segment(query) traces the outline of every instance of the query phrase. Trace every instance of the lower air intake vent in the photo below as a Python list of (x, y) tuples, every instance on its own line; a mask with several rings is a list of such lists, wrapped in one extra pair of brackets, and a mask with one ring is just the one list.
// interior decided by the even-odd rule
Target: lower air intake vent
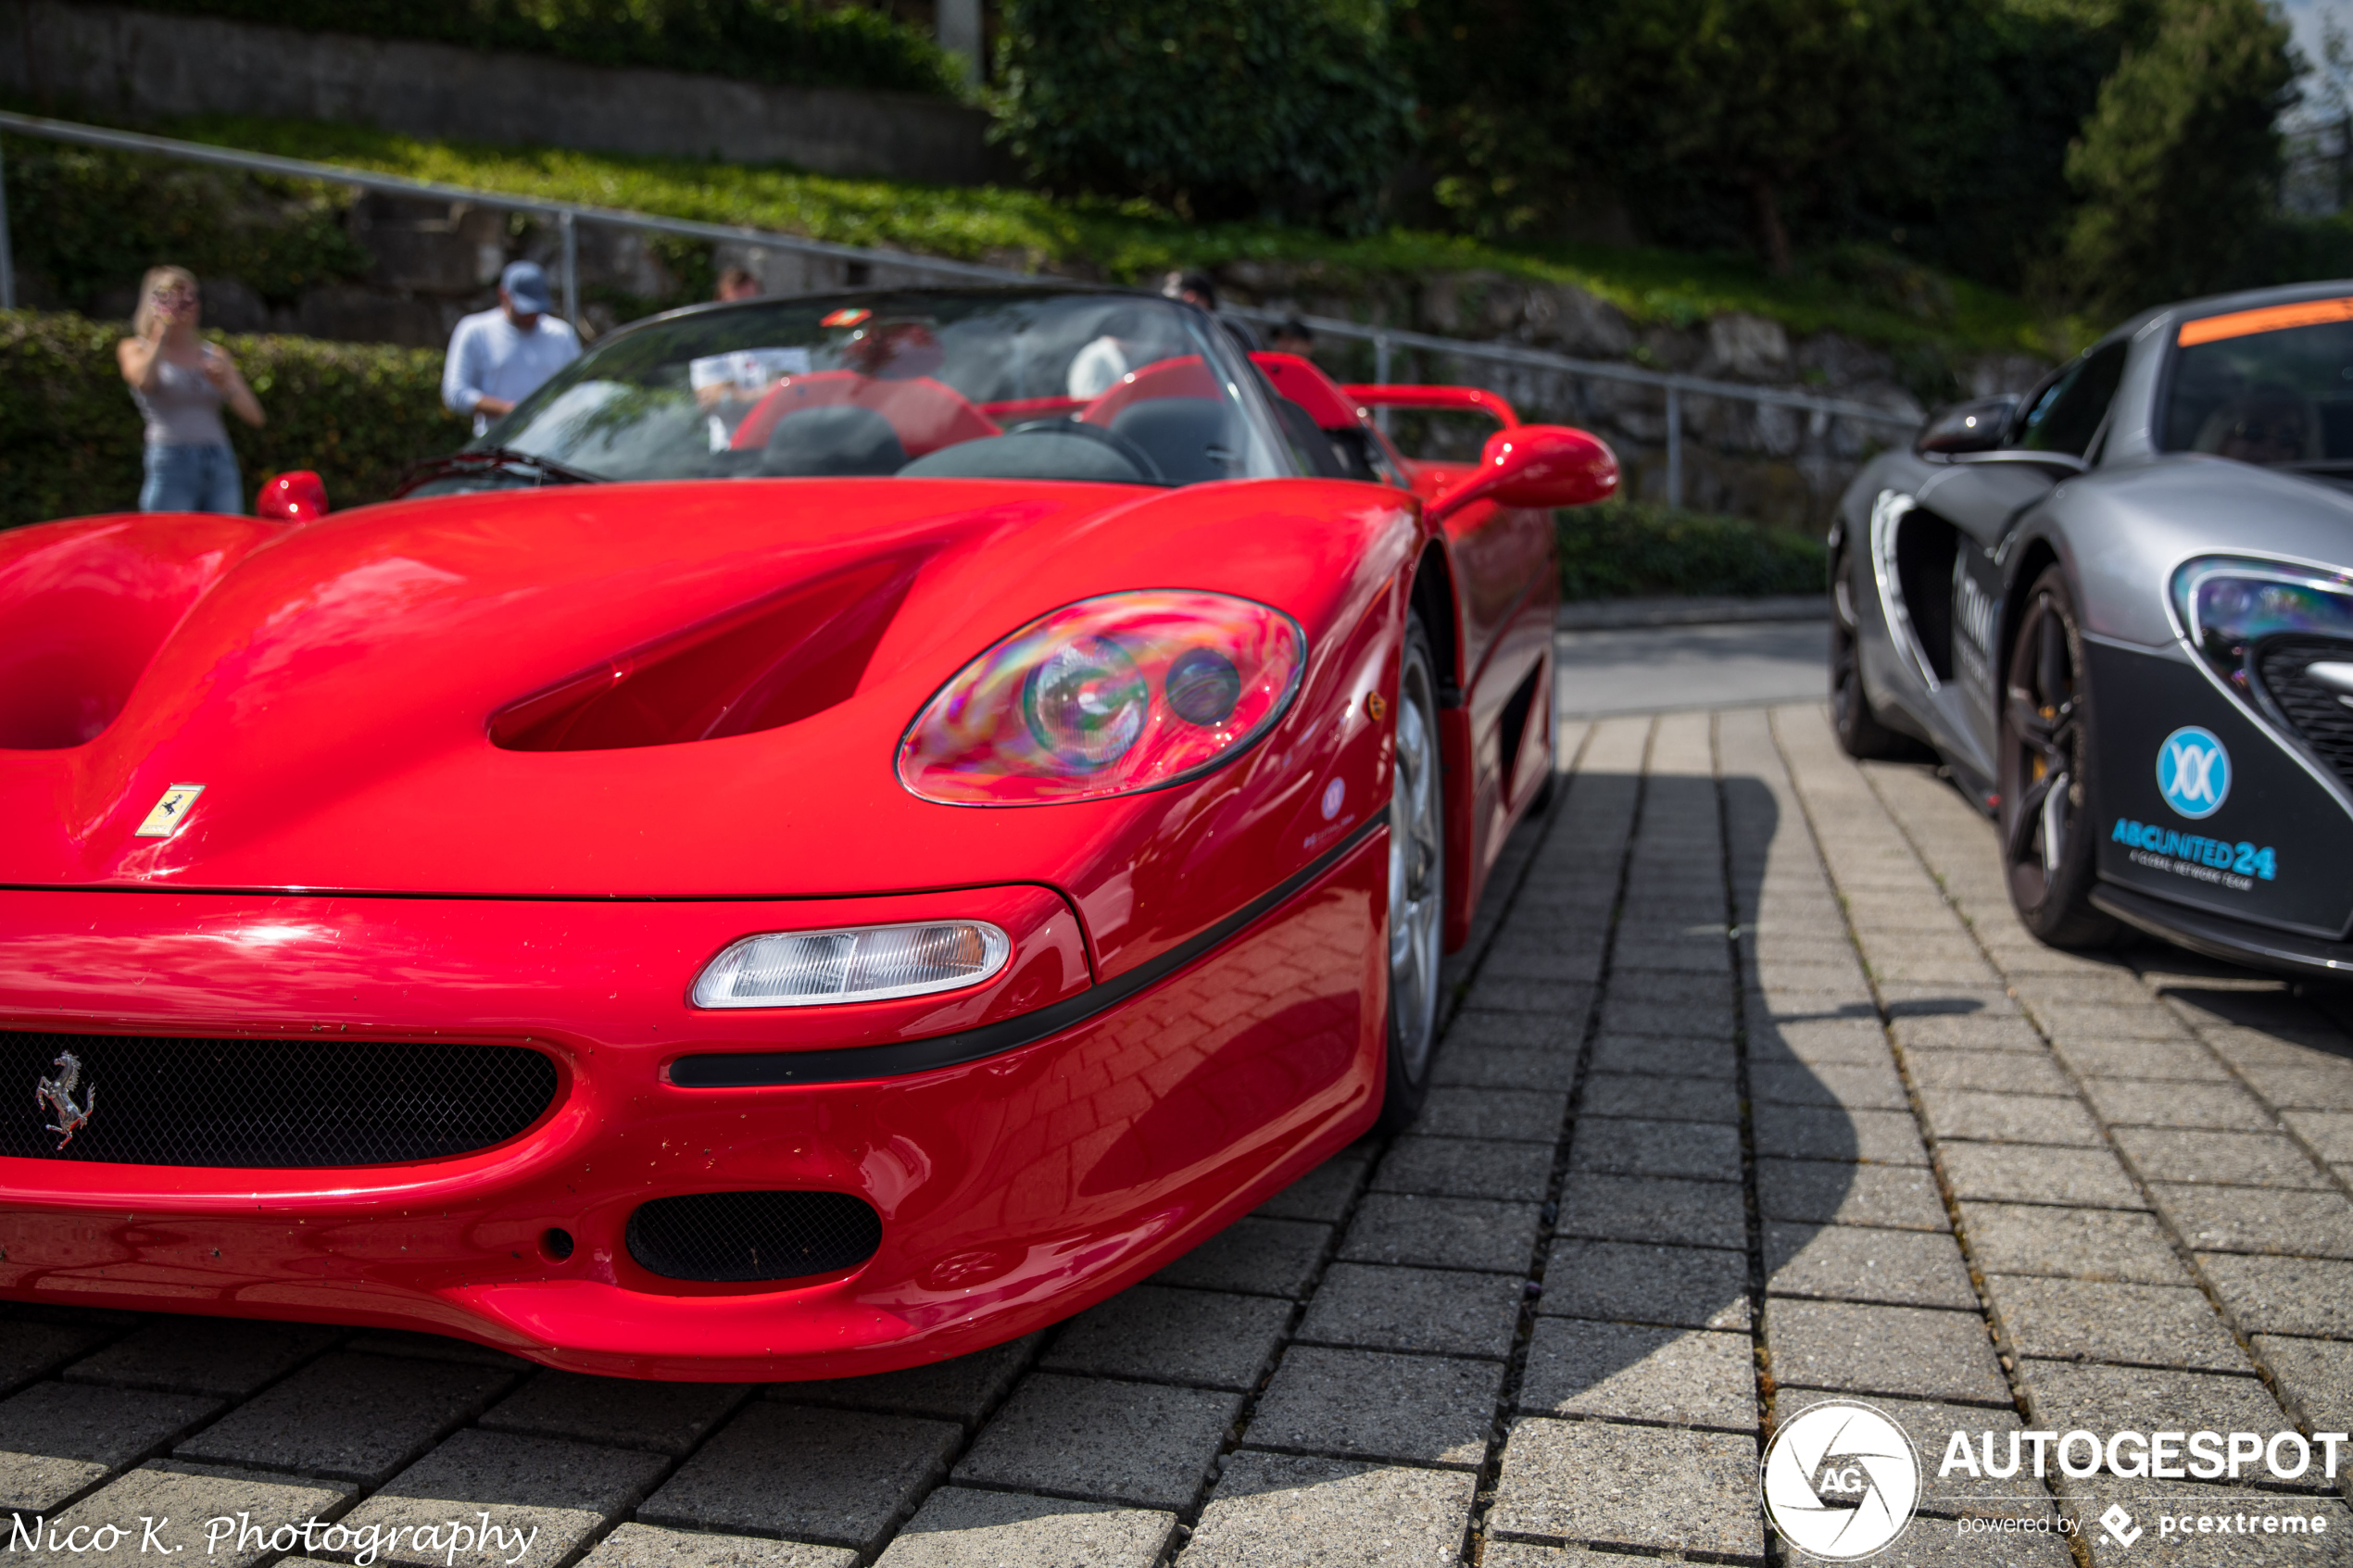
[(528, 1128), (554, 1100), (559, 1085), (555, 1064), (538, 1050), (520, 1047), (333, 1040), (154, 1037), (0, 1031), (0, 1155), (145, 1165), (260, 1168), (356, 1166), (447, 1158), (496, 1145)]
[(2263, 640), (2252, 652), (2251, 659), (2266, 691), (2305, 742), (2346, 783), (2353, 785), (2353, 709), (2339, 700), (2339, 694), (2310, 678), (2307, 671), (2316, 663), (2353, 664), (2353, 645), (2335, 639), (2303, 636), (2280, 636)]
[(882, 1236), (879, 1216), (865, 1201), (845, 1193), (818, 1191), (763, 1191), (700, 1194), (654, 1199), (637, 1208), (629, 1221), (625, 1236), (630, 1256), (648, 1272), (666, 1278), (707, 1282), (776, 1282), (837, 1272), (861, 1264), (876, 1252)]

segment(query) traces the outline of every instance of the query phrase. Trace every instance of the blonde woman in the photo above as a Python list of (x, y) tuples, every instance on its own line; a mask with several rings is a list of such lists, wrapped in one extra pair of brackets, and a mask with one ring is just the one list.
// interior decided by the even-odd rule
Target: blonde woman
[(185, 511), (239, 514), (244, 511), (241, 477), (220, 413), (224, 401), (251, 427), (264, 424), (264, 412), (229, 355), (197, 337), (201, 309), (196, 279), (182, 268), (159, 265), (144, 277), (132, 335), (117, 345), (120, 371), (145, 420), (145, 480), (138, 503), (142, 512)]

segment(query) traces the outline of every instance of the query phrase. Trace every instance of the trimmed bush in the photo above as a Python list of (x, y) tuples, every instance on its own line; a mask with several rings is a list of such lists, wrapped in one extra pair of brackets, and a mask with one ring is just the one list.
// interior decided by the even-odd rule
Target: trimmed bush
[(1, 138), (16, 266), (48, 290), (51, 302), (88, 314), (103, 292), (134, 285), (149, 264), (167, 258), (207, 279), (235, 278), (273, 305), (290, 304), (311, 285), (365, 278), (371, 257), (346, 232), (346, 217), (354, 194), (350, 187), (251, 174), (152, 157), (13, 136)]
[(1565, 598), (1575, 600), (1646, 596), (1728, 596), (1747, 597), (1821, 592), (1827, 578), (1827, 545), (1818, 536), (1735, 518), (1633, 502), (1615, 501), (1556, 513)]
[[(225, 420), (244, 474), (247, 506), (266, 475), (310, 468), (323, 475), (332, 506), (342, 508), (384, 498), (409, 462), (457, 448), (471, 433), (467, 423), (444, 410), (438, 398), (442, 357), (437, 351), (342, 344), (283, 336), (231, 336), (208, 334), (234, 357), (265, 408), (268, 424), (254, 432), (231, 416)], [(142, 480), (142, 427), (114, 357), (124, 328), (69, 313), (0, 312), (0, 527), (134, 508)]]
[(328, 7), (310, 0), (138, 0), (146, 8), (286, 27), (541, 53), (592, 65), (661, 68), (776, 83), (895, 90), (954, 97), (961, 91), (961, 69), (925, 33), (871, 6), (811, 4), (806, 0), (346, 0)]

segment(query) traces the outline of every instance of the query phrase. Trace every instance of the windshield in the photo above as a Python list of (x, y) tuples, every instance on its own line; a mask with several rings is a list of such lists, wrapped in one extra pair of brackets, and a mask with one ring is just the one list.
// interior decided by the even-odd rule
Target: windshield
[(855, 476), (1049, 479), (1172, 486), (1291, 472), (1251, 373), (1204, 314), (1167, 300), (1116, 294), (974, 290), (895, 292), (749, 302), (661, 319), (617, 335), (566, 368), (468, 448), (517, 456), (438, 474), (411, 494), (541, 483), (557, 464), (566, 477), (617, 481)]
[(2272, 307), (2186, 321), (2180, 327), (2162, 428), (2165, 449), (2208, 453), (2259, 464), (2353, 463), (2353, 299), (2331, 299)]

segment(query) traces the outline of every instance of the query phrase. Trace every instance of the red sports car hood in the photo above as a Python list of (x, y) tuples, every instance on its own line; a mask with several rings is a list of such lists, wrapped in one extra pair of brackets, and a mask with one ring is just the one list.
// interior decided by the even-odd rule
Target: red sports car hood
[[(283, 534), (243, 520), (94, 519), (0, 538), (0, 885), (117, 884), (565, 896), (785, 896), (1046, 879), (1067, 865), (1078, 813), (1106, 827), (1139, 802), (992, 812), (930, 806), (906, 794), (892, 773), (896, 741), (932, 691), (1004, 633), (1056, 605), (1114, 588), (1182, 585), (1267, 596), (1269, 582), (1301, 585), (1287, 609), (1309, 622), (1361, 566), (1362, 533), (1330, 526), (1329, 489), (1304, 481), (1218, 485), (1171, 493), (1091, 485), (848, 480), (561, 487), (369, 507)], [(202, 785), (172, 837), (138, 835), (168, 789)], [(1332, 557), (1301, 559), (1297, 527), (1250, 527), (1307, 513), (1325, 519)], [(37, 670), (46, 704), (11, 705), (6, 688)], [(1265, 538), (1267, 559), (1233, 539)]]

